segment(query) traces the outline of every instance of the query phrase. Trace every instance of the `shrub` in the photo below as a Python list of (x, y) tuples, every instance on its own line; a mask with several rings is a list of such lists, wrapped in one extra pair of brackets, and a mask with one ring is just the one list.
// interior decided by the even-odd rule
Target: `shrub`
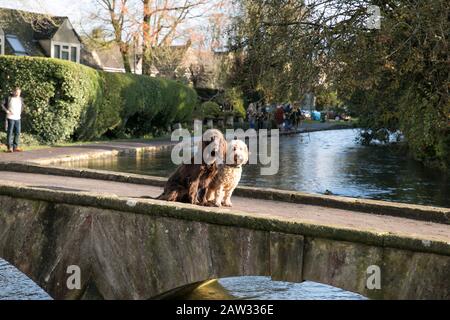
[(121, 136), (127, 135), (136, 136), (142, 136), (163, 130), (171, 123), (188, 121), (197, 102), (197, 96), (194, 90), (180, 83), (170, 80), (130, 74), (100, 72), (102, 92), (98, 103), (93, 103), (86, 113), (86, 119), (82, 122), (87, 123), (88, 119), (97, 118), (92, 124), (86, 126), (80, 134), (84, 139), (102, 136), (105, 132), (114, 130), (114, 136)]
[(234, 112), (234, 116), (238, 117), (242, 117), (245, 118), (246, 114), (245, 108), (244, 105), (244, 100), (243, 96), (242, 91), (236, 88), (230, 88), (225, 91), (225, 98), (233, 107)]
[(23, 117), (23, 126), (25, 131), (37, 136), (43, 141), (51, 143), (68, 140), (79, 124), (81, 115), (96, 94), (96, 85), (98, 76), (95, 70), (76, 64), (65, 61), (52, 59), (25, 57), (3, 56), (0, 59), (0, 74), (1, 82), (0, 92), (3, 98), (16, 86), (21, 86), (26, 106)]
[(109, 130), (116, 129), (115, 135), (120, 136), (127, 134), (133, 136), (142, 136), (159, 131), (166, 128), (170, 123), (177, 122), (184, 122), (190, 120), (194, 108), (197, 103), (197, 96), (194, 90), (182, 84), (175, 81), (130, 74), (122, 74), (101, 72), (103, 83), (104, 92), (103, 103), (94, 107), (98, 108), (97, 115), (96, 136), (101, 135)]
[[(197, 96), (194, 90), (175, 81), (130, 74), (112, 73), (97, 71), (91, 68), (63, 60), (31, 57), (0, 56), (0, 93), (3, 98), (16, 86), (21, 86), (27, 108), (24, 112), (23, 119), (24, 130), (36, 136), (45, 143), (53, 143), (71, 140), (88, 140), (100, 137), (109, 131), (115, 130), (118, 136), (128, 132), (134, 135), (146, 135), (156, 129), (164, 128), (173, 121), (188, 121), (197, 102)], [(136, 128), (136, 122), (130, 121), (138, 117), (140, 126)]]
[(198, 110), (196, 112), (196, 116), (202, 119), (209, 118), (215, 118), (220, 116), (223, 115), (219, 105), (217, 103), (210, 101), (205, 101), (207, 102), (202, 103)]
[[(20, 136), (20, 144), (24, 146), (33, 146), (40, 145), (41, 143), (41, 141), (36, 137), (27, 133), (23, 133), (23, 131)], [(0, 143), (6, 145), (7, 143), (7, 136), (6, 132), (0, 132)]]

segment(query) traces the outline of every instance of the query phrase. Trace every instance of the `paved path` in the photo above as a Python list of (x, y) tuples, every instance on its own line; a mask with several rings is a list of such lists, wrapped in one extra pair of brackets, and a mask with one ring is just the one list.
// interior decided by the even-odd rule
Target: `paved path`
[[(234, 197), (232, 199), (234, 204), (233, 209), (248, 213), (256, 213), (262, 216), (267, 215), (280, 217), (297, 222), (302, 222), (360, 230), (373, 231), (382, 233), (388, 232), (409, 237), (415, 237), (426, 240), (435, 240), (450, 243), (450, 225), (415, 220), (382, 215), (378, 215), (332, 208), (257, 199)], [(78, 192), (92, 192), (123, 197), (135, 197), (148, 196), (155, 197), (161, 193), (162, 189), (154, 186), (122, 183), (108, 181), (96, 180), (94, 184), (92, 179), (65, 177), (50, 175), (10, 172), (0, 172), (0, 184), (20, 183), (29, 186), (54, 190)], [(231, 209), (222, 208), (217, 210), (226, 212)]]

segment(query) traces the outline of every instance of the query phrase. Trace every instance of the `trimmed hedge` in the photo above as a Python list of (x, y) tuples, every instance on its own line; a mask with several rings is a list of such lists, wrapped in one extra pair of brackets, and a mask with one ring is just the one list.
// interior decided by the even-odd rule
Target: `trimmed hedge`
[[(141, 135), (149, 134), (156, 128), (166, 128), (170, 123), (188, 121), (197, 102), (197, 94), (193, 89), (174, 81), (138, 75), (102, 72), (82, 65), (57, 59), (29, 57), (0, 56), (0, 93), (3, 98), (16, 86), (21, 87), (27, 108), (24, 112), (23, 119), (24, 131), (36, 136), (45, 143), (53, 143), (74, 140), (88, 140), (100, 137), (108, 131), (115, 130), (118, 134), (129, 132)], [(136, 116), (140, 117), (145, 125), (137, 131), (131, 119)]]

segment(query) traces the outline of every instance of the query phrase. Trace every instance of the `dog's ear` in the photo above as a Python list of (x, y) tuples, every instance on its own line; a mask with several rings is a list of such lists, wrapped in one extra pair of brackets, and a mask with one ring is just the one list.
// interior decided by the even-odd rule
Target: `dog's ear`
[(245, 154), (246, 160), (245, 158), (245, 163), (246, 165), (249, 161), (250, 155), (251, 153), (248, 149), (247, 145), (245, 143), (245, 148), (246, 156)]
[(201, 141), (201, 144), (202, 154), (203, 152), (209, 144), (211, 142), (204, 140)]

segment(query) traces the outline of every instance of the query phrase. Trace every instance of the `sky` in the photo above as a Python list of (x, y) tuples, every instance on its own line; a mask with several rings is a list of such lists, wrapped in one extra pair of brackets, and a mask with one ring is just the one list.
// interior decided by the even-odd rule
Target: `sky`
[[(35, 12), (46, 13), (57, 16), (67, 16), (78, 33), (81, 35), (89, 33), (94, 25), (94, 21), (88, 17), (90, 14), (98, 11), (94, 0), (0, 0), (0, 7), (18, 9)], [(207, 24), (206, 15), (205, 18), (197, 18), (182, 25), (197, 29), (199, 32)], [(187, 40), (181, 38), (173, 42), (175, 43), (183, 43)], [(207, 3), (213, 3), (213, 0)], [(197, 14), (195, 11), (193, 13)]]
[(46, 13), (59, 16), (68, 16), (77, 31), (81, 31), (80, 28), (81, 21), (86, 21), (85, 19), (89, 11), (91, 10), (93, 1), (91, 0), (0, 0), (0, 7), (18, 9), (35, 12)]

